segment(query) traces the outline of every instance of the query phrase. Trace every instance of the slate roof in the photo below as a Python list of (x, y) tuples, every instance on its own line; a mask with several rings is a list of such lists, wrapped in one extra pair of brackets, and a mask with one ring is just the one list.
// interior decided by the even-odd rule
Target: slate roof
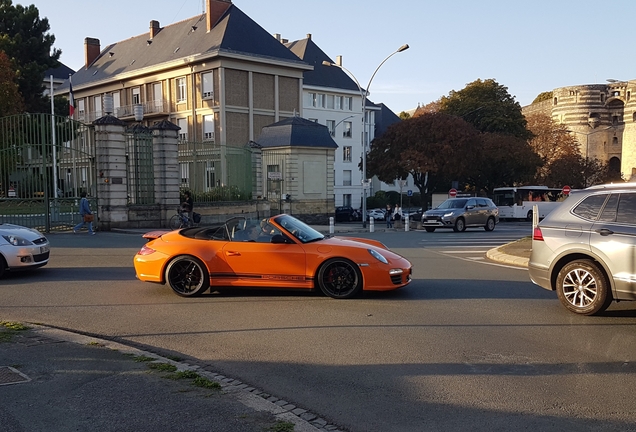
[(333, 139), (326, 126), (300, 117), (295, 116), (264, 127), (257, 143), (262, 147), (303, 147), (326, 148), (337, 148), (338, 146)]
[[(310, 68), (275, 38), (232, 3), (209, 33), (206, 29), (205, 14), (163, 27), (148, 44), (150, 34), (147, 33), (105, 46), (98, 57), (88, 68), (83, 67), (72, 76), (74, 89), (91, 82), (107, 80), (120, 74), (133, 72), (148, 68), (179, 61), (187, 63), (189, 58), (206, 55), (241, 54), (265, 61), (281, 61), (291, 63), (296, 67), (306, 69)], [(61, 90), (68, 89), (68, 81), (60, 87)]]
[(383, 134), (387, 129), (390, 125), (401, 121), (398, 115), (397, 115), (384, 104), (380, 103), (375, 105), (381, 109), (375, 113), (375, 136), (377, 137)]
[(311, 37), (285, 44), (289, 49), (301, 59), (315, 68), (313, 70), (305, 71), (303, 75), (304, 85), (326, 87), (349, 90), (360, 91), (358, 86), (355, 82), (345, 71), (338, 67), (321, 65), (324, 60), (334, 63), (313, 41)]
[(44, 76), (44, 80), (48, 80), (51, 75), (53, 75), (54, 79), (62, 80), (66, 80), (71, 75), (76, 72), (64, 64), (60, 62), (60, 66), (56, 68), (50, 68), (45, 71)]

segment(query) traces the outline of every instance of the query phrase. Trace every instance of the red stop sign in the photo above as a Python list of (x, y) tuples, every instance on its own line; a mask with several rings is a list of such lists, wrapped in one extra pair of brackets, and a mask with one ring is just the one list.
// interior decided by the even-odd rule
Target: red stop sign
[(456, 197), (457, 194), (457, 190), (453, 188), (449, 190), (449, 196), (452, 197)]
[(571, 191), (571, 187), (566, 185), (567, 186), (564, 186), (562, 190), (563, 194), (568, 195)]

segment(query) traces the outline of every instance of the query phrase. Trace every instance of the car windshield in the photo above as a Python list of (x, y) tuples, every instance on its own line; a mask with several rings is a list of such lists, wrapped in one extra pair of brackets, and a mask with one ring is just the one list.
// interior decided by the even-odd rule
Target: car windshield
[(445, 201), (436, 208), (441, 209), (455, 209), (464, 208), (466, 204), (467, 200), (465, 199), (450, 199)]
[(307, 243), (324, 239), (325, 238), (322, 234), (304, 223), (293, 217), (288, 215), (281, 215), (273, 219), (274, 221), (286, 230), (290, 234), (299, 240), (303, 243)]

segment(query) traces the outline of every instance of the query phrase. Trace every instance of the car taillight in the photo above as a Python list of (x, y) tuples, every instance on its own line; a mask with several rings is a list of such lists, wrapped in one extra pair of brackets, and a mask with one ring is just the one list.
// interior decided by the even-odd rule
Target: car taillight
[(535, 227), (533, 230), (533, 240), (541, 241), (545, 241), (544, 240), (541, 229), (539, 227)]
[(137, 254), (140, 255), (149, 255), (155, 252), (155, 250), (148, 247), (149, 246), (144, 245)]

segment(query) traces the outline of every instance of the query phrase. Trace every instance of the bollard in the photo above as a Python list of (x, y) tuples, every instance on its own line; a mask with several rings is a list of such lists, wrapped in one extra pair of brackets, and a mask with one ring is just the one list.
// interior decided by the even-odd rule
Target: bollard
[(334, 217), (329, 217), (329, 232), (330, 234), (334, 234)]
[(405, 232), (408, 232), (409, 230), (410, 217), (407, 217), (405, 220), (404, 228)]
[(374, 219), (375, 218), (371, 217), (369, 219), (369, 232), (373, 233), (374, 231)]

